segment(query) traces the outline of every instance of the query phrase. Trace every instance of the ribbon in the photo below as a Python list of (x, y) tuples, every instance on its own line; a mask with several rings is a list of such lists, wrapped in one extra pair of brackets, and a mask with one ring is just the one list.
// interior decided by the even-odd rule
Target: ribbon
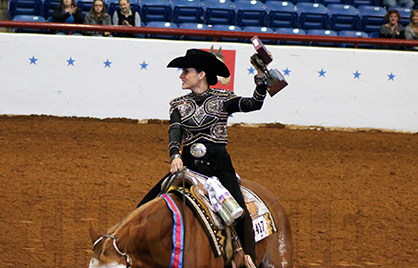
[(169, 195), (163, 194), (161, 196), (167, 204), (169, 208), (173, 213), (173, 222), (174, 220), (173, 229), (173, 238), (172, 236), (173, 244), (173, 249), (171, 257), (171, 262), (169, 268), (182, 268), (183, 262), (184, 237), (184, 227), (181, 213), (174, 201)]

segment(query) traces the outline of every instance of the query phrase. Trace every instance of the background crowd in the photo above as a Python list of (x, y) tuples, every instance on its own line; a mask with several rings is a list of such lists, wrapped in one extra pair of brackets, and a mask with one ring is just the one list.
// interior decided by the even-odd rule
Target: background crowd
[[(118, 25), (130, 27), (134, 26), (139, 27), (141, 26), (141, 22), (140, 15), (135, 11), (131, 9), (129, 0), (119, 0), (118, 4), (120, 8), (114, 12), (113, 16), (109, 15), (107, 10), (107, 6), (104, 0), (94, 0), (91, 9), (87, 14), (83, 15), (83, 12), (77, 6), (74, 0), (62, 0), (61, 3), (57, 5), (52, 16), (52, 22), (65, 23), (90, 24), (91, 25)], [(99, 36), (107, 36), (112, 37), (111, 32), (85, 32), (86, 35)], [(121, 33), (117, 35), (124, 37), (136, 37), (132, 34)], [(66, 32), (58, 32), (58, 34), (66, 34)], [(72, 33), (76, 35), (81, 33)]]
[[(129, 0), (119, 0), (114, 8), (109, 7), (106, 0), (92, 0), (90, 10), (83, 9), (77, 4), (76, 0), (61, 0), (59, 4), (55, 6), (53, 13), (47, 20), (60, 23), (70, 23), (96, 25), (115, 25), (130, 27), (139, 27), (143, 26), (156, 27), (168, 27), (161, 24), (155, 26), (145, 18), (145, 22), (141, 20), (141, 16), (135, 1), (132, 8)], [(383, 21), (378, 24), (376, 29), (367, 31), (366, 37), (375, 37), (397, 39), (418, 40), (418, 9), (412, 9), (418, 7), (418, 0), (382, 0), (381, 5), (387, 12), (385, 17), (386, 23), (382, 24), (379, 30), (379, 26)], [(141, 37), (138, 34), (126, 33), (94, 32), (90, 31), (79, 33), (71, 31), (71, 34), (98, 36), (136, 37)], [(56, 34), (69, 34), (69, 32), (64, 31), (60, 31)], [(408, 15), (405, 11), (409, 13), (409, 9), (411, 11), (409, 15), (409, 22), (406, 20)], [(403, 9), (402, 16), (399, 11), (400, 7)], [(411, 47), (412, 50), (418, 50), (418, 47)], [(404, 47), (390, 47), (397, 49)], [(284, 33), (282, 32), (276, 31), (276, 33)], [(382, 17), (386, 11), (383, 11)], [(165, 23), (170, 25), (170, 22)], [(304, 30), (300, 29), (301, 33)]]

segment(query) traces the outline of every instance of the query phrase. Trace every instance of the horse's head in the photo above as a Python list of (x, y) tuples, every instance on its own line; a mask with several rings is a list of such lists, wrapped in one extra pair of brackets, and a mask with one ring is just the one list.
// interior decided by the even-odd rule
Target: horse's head
[(93, 246), (93, 255), (89, 264), (89, 268), (130, 268), (132, 265), (132, 260), (130, 256), (125, 252), (125, 246), (118, 242), (119, 239), (116, 236), (108, 235), (99, 236), (90, 223), (90, 236), (92, 240)]
[(123, 268), (130, 267), (130, 262), (132, 262), (132, 267), (168, 267), (170, 264), (173, 245), (172, 242), (172, 235), (173, 225), (171, 212), (162, 198), (156, 198), (133, 211), (117, 224), (109, 229), (104, 236), (99, 235), (90, 223), (90, 234), (93, 245), (93, 254), (91, 259), (89, 268)]

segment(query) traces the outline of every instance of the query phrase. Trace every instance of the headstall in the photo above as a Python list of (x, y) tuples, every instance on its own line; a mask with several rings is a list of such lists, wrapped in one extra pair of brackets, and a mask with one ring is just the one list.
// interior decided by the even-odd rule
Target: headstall
[(121, 252), (117, 246), (116, 241), (117, 243), (118, 239), (116, 236), (106, 235), (104, 235), (99, 238), (93, 243), (93, 250), (95, 246), (103, 240), (103, 238), (108, 238), (113, 239), (113, 246), (116, 252), (120, 255), (125, 258), (126, 262), (126, 268), (131, 268), (132, 266), (132, 259), (127, 253)]

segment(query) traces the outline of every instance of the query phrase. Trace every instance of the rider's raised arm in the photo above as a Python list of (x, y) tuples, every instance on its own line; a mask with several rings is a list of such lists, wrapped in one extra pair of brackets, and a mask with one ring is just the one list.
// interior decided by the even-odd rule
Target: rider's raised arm
[(235, 112), (249, 112), (261, 109), (263, 105), (265, 97), (266, 97), (267, 89), (266, 85), (262, 84), (258, 85), (257, 85), (253, 93), (253, 97), (238, 97), (232, 98), (225, 102), (224, 106), (225, 106), (226, 111), (230, 114), (234, 113)]

